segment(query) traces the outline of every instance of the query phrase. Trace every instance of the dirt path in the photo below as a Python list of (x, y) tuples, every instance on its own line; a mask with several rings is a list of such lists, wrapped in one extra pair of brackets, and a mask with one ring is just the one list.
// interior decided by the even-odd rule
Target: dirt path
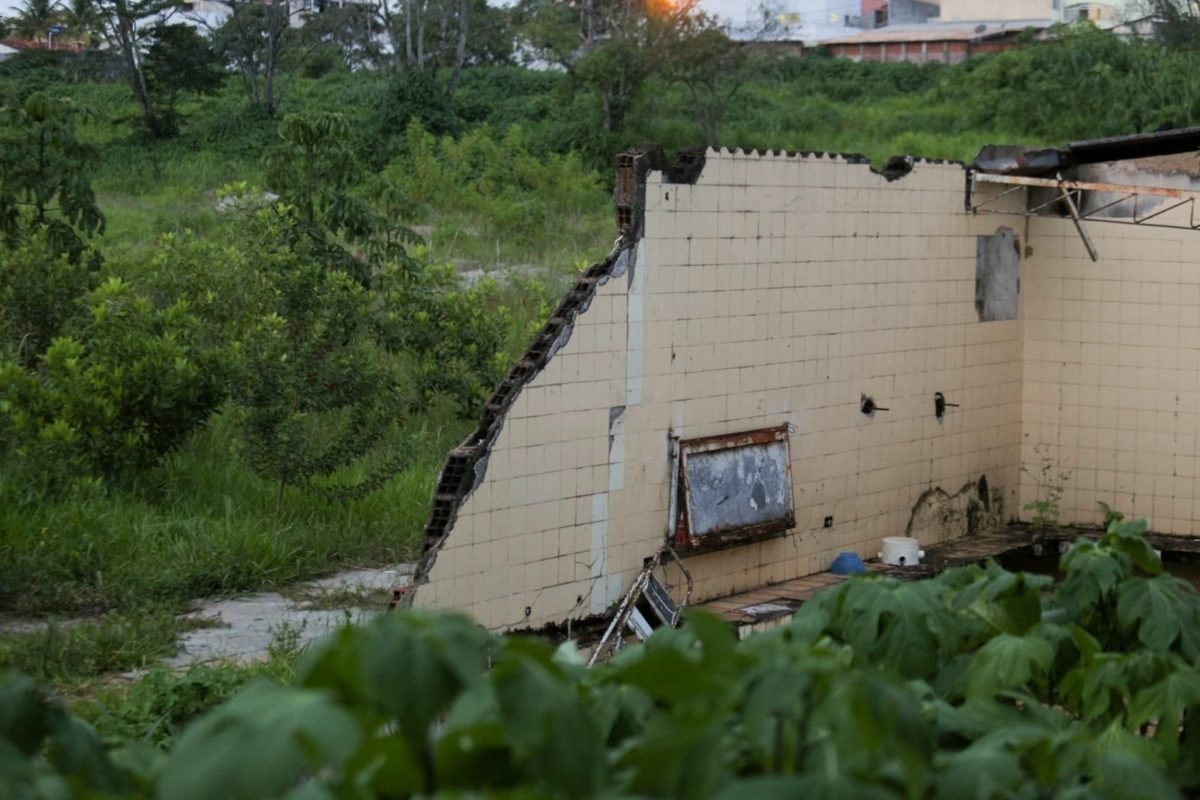
[[(196, 664), (221, 661), (248, 662), (267, 658), (273, 646), (295, 649), (317, 640), (348, 623), (361, 623), (386, 609), (394, 588), (407, 585), (413, 566), (406, 564), (391, 568), (361, 569), (342, 572), (326, 578), (294, 584), (278, 592), (259, 593), (237, 597), (196, 600), (193, 610), (180, 616), (188, 629), (178, 640), (179, 653), (162, 660), (166, 665), (181, 669)], [(0, 614), (0, 635), (20, 635), (40, 632), (53, 625), (66, 628), (87, 622), (89, 618), (71, 618), (51, 621)]]
[(261, 593), (230, 599), (206, 601), (196, 610), (184, 616), (189, 619), (202, 621), (203, 625), (184, 634), (180, 640), (180, 653), (163, 661), (170, 666), (183, 669), (194, 664), (218, 661), (247, 662), (266, 658), (273, 646), (302, 647), (327, 635), (344, 624), (364, 622), (385, 609), (393, 588), (407, 584), (411, 570), (410, 564), (396, 568), (355, 570), (295, 585), (280, 593)]

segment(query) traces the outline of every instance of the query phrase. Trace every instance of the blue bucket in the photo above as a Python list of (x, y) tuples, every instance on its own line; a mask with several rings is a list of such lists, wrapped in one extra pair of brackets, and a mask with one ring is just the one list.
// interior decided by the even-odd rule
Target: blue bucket
[(865, 564), (857, 554), (850, 552), (842, 552), (836, 556), (831, 565), (830, 570), (834, 575), (846, 575), (861, 574), (866, 572)]

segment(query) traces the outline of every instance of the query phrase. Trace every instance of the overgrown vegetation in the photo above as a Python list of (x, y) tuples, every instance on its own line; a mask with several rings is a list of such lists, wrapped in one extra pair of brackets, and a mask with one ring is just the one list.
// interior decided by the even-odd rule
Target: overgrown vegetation
[[(84, 49), (23, 52), (0, 63), (0, 611), (52, 623), (43, 629), (0, 635), (0, 662), (67, 689), (98, 674), (147, 666), (173, 647), (177, 613), (188, 599), (279, 585), (345, 566), (411, 559), (443, 454), (468, 431), (484, 397), (580, 266), (612, 246), (609, 194), (613, 153), (645, 141), (970, 159), (983, 142), (1053, 143), (1200, 122), (1200, 53), (1185, 8), (1166, 46), (1123, 41), (1082, 24), (1043, 41), (955, 66), (857, 63), (734, 45), (713, 21), (687, 5), (536, 1), (501, 10), (478, 0), (361, 4), (310, 16), (293, 26), (300, 4), (236, 2), (226, 24), (199, 32), (158, 21), (163, 4), (146, 0), (27, 2), (12, 25), (15, 35)], [(1117, 589), (1086, 569), (1104, 609), (1083, 623), (1099, 646), (1051, 612), (1032, 623), (1036, 582), (990, 573), (956, 573), (924, 588), (865, 581), (819, 602), (787, 633), (733, 648), (704, 620), (586, 678), (539, 647), (415, 617), (346, 636), (345, 652), (390, 668), (386, 691), (407, 691), (395, 660), (428, 656), (412, 695), (386, 694), (333, 665), (307, 667), (297, 688), (269, 695), (304, 729), (309, 702), (346, 742), (324, 750), (323, 781), (364, 780), (379, 791), (468, 787), (486, 764), (495, 786), (584, 793), (602, 773), (613, 786), (647, 794), (791, 791), (787, 777), (742, 787), (736, 780), (790, 771), (868, 791), (857, 752), (870, 753), (879, 766), (870, 788), (921, 796), (927, 769), (985, 778), (1035, 793), (1103, 791), (1132, 753), (1144, 756), (1127, 774), (1156, 787), (1165, 769), (1171, 780), (1191, 786), (1190, 740), (1136, 737), (1138, 686), (1170, 680), (1170, 714), (1193, 689), (1177, 672), (1182, 645), (1154, 641), (1135, 658), (1133, 607), (1192, 608), (1145, 563)], [(88, 714), (113, 746), (126, 737), (165, 744), (193, 715), (230, 695), (251, 672), (152, 673), (144, 687), (112, 694), (107, 715)], [(0, 702), (0, 730), (27, 756), (44, 742), (39, 719), (62, 736), (48, 752), (63, 771), (90, 736), (20, 688)], [(997, 658), (1017, 677), (1014, 696), (981, 697), (966, 657)], [(88, 779), (119, 786), (129, 762), (111, 766), (97, 751)], [(1085, 696), (1111, 699), (1097, 712), (1069, 697), (1067, 675), (1088, 674)], [(1041, 524), (1057, 525), (1061, 476), (1048, 475)], [(0, 752), (0, 782), (46, 765)], [(534, 775), (534, 761), (563, 765), (558, 749), (578, 745), (579, 768)], [(454, 707), (435, 751), (423, 750), (431, 713)], [(1097, 564), (1119, 563), (1128, 537), (1114, 532)], [(405, 734), (379, 741), (375, 721), (404, 718)], [(791, 707), (753, 706), (760, 680)], [(389, 767), (366, 777), (358, 768), (376, 751)], [(292, 744), (279, 745), (280, 773), (291, 776)], [(1116, 748), (1083, 753), (1084, 732)], [(242, 727), (243, 699), (218, 718)], [(880, 622), (867, 634), (850, 623), (852, 613)], [(529, 693), (536, 721), (511, 710)], [(485, 679), (475, 665), (482, 653), (498, 659)], [(827, 742), (860, 738), (847, 756)], [(186, 796), (187, 787), (162, 784), (166, 796)]]
[[(859, 576), (806, 602), (788, 626), (737, 643), (728, 625), (702, 613), (690, 613), (682, 630), (660, 629), (642, 646), (625, 649), (609, 663), (588, 671), (571, 642), (556, 650), (533, 639), (493, 637), (464, 619), (405, 612), (385, 616), (364, 628), (346, 628), (303, 659), (290, 686), (261, 680), (174, 735), (164, 759), (130, 745), (106, 751), (95, 733), (19, 677), (0, 683), (0, 784), (9, 796), (169, 797), (173, 798), (400, 797), (480, 793), (531, 796), (963, 798), (968, 797), (1179, 798), (1200, 784), (1200, 757), (1193, 728), (1200, 709), (1200, 678), (1192, 665), (1200, 652), (1200, 599), (1188, 584), (1166, 575), (1139, 522), (1114, 523), (1100, 541), (1080, 541), (1062, 558), (1062, 584), (995, 566), (959, 568), (922, 582)], [(200, 674), (171, 679), (158, 672), (148, 687), (148, 742), (163, 744), (179, 716), (227, 687)]]

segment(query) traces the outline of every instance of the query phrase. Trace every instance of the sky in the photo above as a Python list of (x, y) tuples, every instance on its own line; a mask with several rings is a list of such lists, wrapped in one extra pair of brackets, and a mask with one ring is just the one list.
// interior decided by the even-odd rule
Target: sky
[[(740, 20), (745, 18), (746, 11), (750, 0), (701, 0), (700, 6), (709, 12), (729, 19)], [(9, 16), (20, 3), (20, 0), (0, 0), (0, 16)]]

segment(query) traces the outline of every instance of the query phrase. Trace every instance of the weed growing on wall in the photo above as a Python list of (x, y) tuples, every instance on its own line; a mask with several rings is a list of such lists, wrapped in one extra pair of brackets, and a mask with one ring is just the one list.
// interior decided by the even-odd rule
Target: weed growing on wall
[(1061, 510), (1060, 504), (1065, 490), (1065, 484), (1070, 480), (1070, 472), (1063, 469), (1051, 452), (1052, 445), (1040, 441), (1033, 449), (1040, 463), (1035, 471), (1023, 466), (1021, 471), (1033, 478), (1036, 487), (1037, 497), (1023, 506), (1023, 511), (1032, 512), (1031, 524), (1035, 529), (1058, 528), (1060, 520)]

